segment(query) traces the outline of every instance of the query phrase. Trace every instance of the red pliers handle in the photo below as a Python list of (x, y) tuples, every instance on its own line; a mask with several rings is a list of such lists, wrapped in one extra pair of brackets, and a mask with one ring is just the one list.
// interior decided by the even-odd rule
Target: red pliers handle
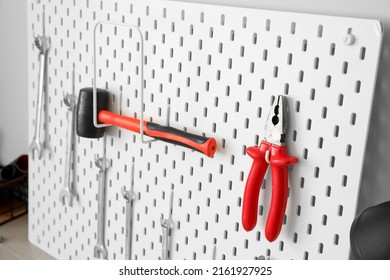
[(258, 200), (262, 182), (269, 164), (271, 165), (272, 179), (272, 192), (271, 203), (265, 229), (265, 237), (271, 242), (277, 238), (281, 230), (286, 209), (288, 194), (288, 166), (298, 162), (297, 158), (287, 154), (286, 146), (281, 146), (262, 141), (259, 147), (256, 146), (247, 148), (247, 154), (253, 158), (253, 163), (247, 179), (243, 200), (242, 215), (242, 223), (245, 230), (250, 231), (255, 227), (258, 215)]

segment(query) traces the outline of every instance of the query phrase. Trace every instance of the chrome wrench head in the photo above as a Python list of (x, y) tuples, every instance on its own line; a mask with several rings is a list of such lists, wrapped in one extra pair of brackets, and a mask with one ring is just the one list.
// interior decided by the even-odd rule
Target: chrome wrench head
[(103, 244), (96, 244), (94, 247), (94, 257), (97, 258), (103, 259), (107, 259), (108, 254), (107, 251), (107, 250)]
[(43, 146), (43, 145), (37, 137), (34, 137), (32, 141), (29, 146), (29, 150), (32, 156), (32, 159), (34, 159), (34, 150), (36, 150), (38, 154), (38, 159), (40, 159), (42, 154)]
[(74, 109), (76, 105), (77, 99), (76, 101), (76, 96), (73, 94), (64, 94), (63, 99), (64, 103), (68, 108), (69, 106), (69, 110), (74, 110)]
[(50, 44), (47, 38), (43, 36), (37, 36), (34, 38), (34, 42), (36, 46), (40, 53), (41, 54), (46, 54), (50, 47)]
[(126, 201), (130, 201), (130, 202), (135, 199), (135, 195), (133, 191), (131, 190), (127, 191), (125, 187), (122, 187), (121, 192), (121, 193), (123, 197)]
[(60, 195), (59, 197), (62, 204), (65, 205), (66, 200), (68, 201), (68, 205), (71, 206), (73, 205), (73, 195), (69, 188), (70, 187), (65, 187), (60, 191)]
[(99, 170), (100, 171), (104, 171), (109, 168), (110, 165), (108, 160), (105, 158), (99, 158), (99, 155), (97, 154), (95, 154), (95, 165)]

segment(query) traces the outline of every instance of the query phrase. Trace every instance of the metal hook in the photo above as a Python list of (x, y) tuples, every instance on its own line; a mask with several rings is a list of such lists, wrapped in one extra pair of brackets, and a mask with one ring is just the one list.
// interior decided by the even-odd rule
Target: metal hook
[(214, 245), (212, 251), (212, 260), (216, 260), (216, 245)]
[[(94, 126), (98, 128), (102, 127), (111, 126), (107, 124), (99, 124), (97, 116), (98, 116), (97, 107), (97, 89), (96, 85), (97, 77), (97, 57), (96, 59), (97, 53), (97, 42), (96, 35), (98, 27), (104, 24), (108, 24), (110, 25), (128, 27), (132, 29), (136, 30), (139, 35), (140, 39), (140, 54), (141, 62), (140, 81), (141, 101), (143, 105), (143, 97), (144, 85), (143, 87), (144, 79), (144, 40), (142, 32), (138, 26), (131, 24), (122, 23), (118, 22), (105, 21), (101, 21), (95, 24), (93, 35), (93, 66), (94, 64), (93, 71), (93, 120)], [(141, 111), (141, 129), (143, 129), (142, 110)]]

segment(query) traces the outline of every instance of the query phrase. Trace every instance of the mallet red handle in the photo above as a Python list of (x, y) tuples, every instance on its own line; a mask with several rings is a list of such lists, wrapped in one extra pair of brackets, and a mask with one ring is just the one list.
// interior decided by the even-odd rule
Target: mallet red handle
[[(145, 135), (167, 142), (194, 149), (210, 157), (214, 155), (216, 151), (216, 140), (213, 138), (209, 138), (193, 134), (170, 127), (156, 124), (148, 121), (144, 121), (144, 131)], [(140, 134), (140, 120), (135, 118), (119, 115), (102, 109), (98, 114), (98, 120), (103, 123), (117, 126)]]

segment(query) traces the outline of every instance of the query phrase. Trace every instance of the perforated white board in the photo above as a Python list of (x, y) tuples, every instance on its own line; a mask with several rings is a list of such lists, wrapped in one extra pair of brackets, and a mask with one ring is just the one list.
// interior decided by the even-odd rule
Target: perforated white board
[[(47, 144), (42, 160), (30, 159), (29, 196), (29, 240), (58, 259), (91, 259), (96, 241), (98, 171), (94, 164), (94, 153), (103, 154), (102, 140), (91, 140), (77, 137), (76, 183), (77, 198), (73, 207), (63, 206), (59, 201), (59, 192), (63, 185), (65, 169), (66, 109), (62, 101), (63, 93), (71, 92), (71, 71), (74, 66), (76, 74), (76, 94), (82, 87), (93, 86), (93, 28), (98, 21), (111, 21), (137, 24), (145, 36), (145, 117), (159, 123), (165, 124), (167, 104), (171, 103), (170, 124), (174, 127), (216, 138), (219, 148), (214, 158), (208, 158), (197, 152), (162, 142), (142, 144), (140, 135), (110, 127), (107, 131), (107, 156), (112, 162), (107, 174), (107, 203), (106, 244), (110, 259), (124, 259), (125, 201), (120, 192), (122, 186), (129, 188), (131, 164), (135, 163), (135, 190), (138, 194), (134, 203), (133, 259), (157, 259), (161, 257), (161, 215), (168, 218), (170, 193), (173, 189), (172, 229), (170, 258), (175, 259), (212, 259), (214, 250), (216, 259), (253, 259), (263, 255), (275, 259), (347, 259), (349, 255), (349, 228), (355, 213), (382, 36), (381, 24), (374, 20), (358, 19), (163, 1), (66, 1), (54, 0), (37, 2), (29, 0), (29, 136), (32, 140), (37, 90), (38, 61), (32, 35), (42, 34), (42, 11), (45, 10), (45, 35), (50, 37), (52, 47), (49, 53), (47, 102), (45, 107)], [(261, 191), (258, 224), (253, 232), (245, 232), (241, 225), (241, 203), (246, 180), (252, 161), (245, 153), (245, 148), (258, 143), (263, 138), (263, 129), (271, 102), (278, 93), (288, 97), (289, 113), (288, 152), (301, 160), (289, 172), (290, 192), (284, 225), (278, 239), (270, 244), (263, 233), (271, 193), (269, 173)], [(122, 114), (139, 117), (140, 110), (139, 77), (139, 39), (126, 28), (106, 27), (98, 32), (97, 86), (108, 89), (114, 96), (111, 110), (119, 112), (120, 91), (122, 93)], [(345, 44), (345, 36), (348, 32), (355, 38), (352, 45)]]

